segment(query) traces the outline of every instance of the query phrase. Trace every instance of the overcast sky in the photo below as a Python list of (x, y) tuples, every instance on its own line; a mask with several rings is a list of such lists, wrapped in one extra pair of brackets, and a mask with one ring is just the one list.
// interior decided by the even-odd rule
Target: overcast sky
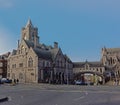
[(17, 40), (20, 39), (21, 35), (21, 28), (25, 26), (29, 17), (32, 21), (33, 25), (39, 29), (40, 43), (44, 43), (48, 45), (53, 45), (53, 42), (56, 41), (59, 43), (59, 47), (63, 50), (63, 53), (68, 55), (71, 59), (73, 61), (85, 61), (86, 59), (89, 61), (96, 61), (100, 60), (101, 54), (101, 48), (105, 46), (108, 48), (119, 47), (120, 47), (120, 0), (0, 0), (0, 54), (10, 51), (17, 48)]

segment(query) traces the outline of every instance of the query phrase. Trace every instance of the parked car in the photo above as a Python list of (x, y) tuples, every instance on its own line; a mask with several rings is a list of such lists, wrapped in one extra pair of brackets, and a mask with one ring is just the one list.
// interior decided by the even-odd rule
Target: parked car
[(0, 80), (0, 84), (8, 83), (12, 83), (12, 80), (5, 78), (1, 78)]
[(77, 80), (76, 82), (75, 80), (75, 85), (89, 85), (87, 83), (79, 80)]

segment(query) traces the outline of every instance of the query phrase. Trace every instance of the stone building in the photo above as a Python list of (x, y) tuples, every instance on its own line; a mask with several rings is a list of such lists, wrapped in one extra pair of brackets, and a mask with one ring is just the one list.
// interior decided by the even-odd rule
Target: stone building
[(84, 73), (84, 77), (84, 79), (86, 75), (87, 78), (86, 78), (87, 80), (88, 77), (89, 81), (93, 82), (94, 81), (89, 79), (92, 78), (93, 78), (94, 74), (95, 75), (100, 78), (101, 78), (103, 82), (104, 78), (103, 74), (105, 71), (104, 64), (103, 66), (102, 62), (98, 61), (94, 62), (90, 62), (87, 61), (83, 62), (73, 62), (74, 66), (73, 71), (74, 75), (74, 79), (77, 80), (81, 80), (83, 77), (82, 77)]
[(8, 53), (0, 55), (0, 78), (6, 78), (7, 76), (7, 59), (10, 53), (8, 51)]
[(29, 19), (25, 27), (22, 28), (21, 37), (20, 41), (18, 41), (18, 48), (15, 50), (13, 50), (8, 59), (8, 66), (7, 77), (11, 79), (19, 79), (20, 82), (25, 83), (37, 83), (42, 82), (51, 83), (57, 83), (61, 84), (67, 82), (67, 83), (71, 81), (73, 72), (73, 66), (72, 62), (67, 55), (64, 55), (62, 51), (59, 47), (57, 42), (54, 42), (54, 46), (48, 46), (44, 44), (40, 43), (39, 44), (38, 28), (33, 26), (33, 25), (30, 19)]
[(101, 60), (103, 64), (105, 67), (106, 72), (112, 77), (118, 79), (119, 79), (120, 75), (120, 48), (108, 48), (104, 47), (103, 49), (102, 47), (102, 55)]

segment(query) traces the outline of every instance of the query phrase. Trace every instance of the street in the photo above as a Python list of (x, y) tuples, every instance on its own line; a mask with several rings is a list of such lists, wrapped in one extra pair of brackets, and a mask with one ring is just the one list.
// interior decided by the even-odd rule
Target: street
[(15, 86), (5, 85), (0, 85), (0, 95), (3, 95), (8, 97), (10, 99), (6, 102), (0, 103), (0, 105), (119, 105), (120, 101), (120, 87), (118, 86), (86, 86), (68, 85), (58, 85), (40, 84), (19, 84)]

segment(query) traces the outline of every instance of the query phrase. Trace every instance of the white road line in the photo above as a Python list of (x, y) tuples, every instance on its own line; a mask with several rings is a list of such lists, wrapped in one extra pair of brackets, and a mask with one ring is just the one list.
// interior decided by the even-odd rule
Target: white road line
[(77, 101), (85, 98), (86, 95), (87, 97), (88, 93), (89, 92), (85, 91), (85, 95), (78, 98), (75, 98), (74, 101)]
[(82, 96), (78, 98), (73, 99), (75, 100), (73, 101), (78, 101), (78, 100), (86, 98), (84, 97), (86, 96)]
[(12, 99), (9, 95), (8, 100), (9, 101), (13, 100)]

